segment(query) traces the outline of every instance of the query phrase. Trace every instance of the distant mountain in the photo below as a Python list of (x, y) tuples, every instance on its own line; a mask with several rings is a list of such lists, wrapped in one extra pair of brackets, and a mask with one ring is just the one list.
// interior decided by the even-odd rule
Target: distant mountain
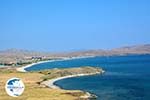
[(146, 45), (142, 45), (128, 46), (119, 48), (113, 49), (109, 52), (115, 54), (150, 54), (150, 44), (144, 44)]
[(0, 51), (0, 63), (5, 62), (11, 62), (26, 61), (31, 60), (32, 57), (42, 57), (47, 59), (51, 58), (64, 57), (71, 57), (88, 56), (103, 56), (120, 55), (137, 54), (150, 54), (150, 44), (146, 44), (144, 45), (140, 45), (128, 46), (117, 48), (110, 50), (101, 50), (103, 49), (95, 50), (86, 50), (70, 52), (51, 53), (47, 52), (38, 52), (26, 50), (14, 49), (10, 49), (2, 51)]
[(110, 50), (101, 50), (103, 49), (97, 50), (92, 50), (80, 51), (68, 53), (68, 57), (69, 55), (72, 56), (105, 56), (116, 55), (120, 55), (135, 54), (150, 54), (150, 44), (147, 44), (143, 45), (139, 45), (129, 46), (117, 48)]
[(0, 63), (14, 63), (22, 61), (23, 62), (27, 62), (31, 61), (33, 57), (42, 57), (47, 58), (54, 57), (52, 54), (44, 52), (39, 52), (26, 50), (18, 49), (8, 49), (6, 50), (0, 51)]

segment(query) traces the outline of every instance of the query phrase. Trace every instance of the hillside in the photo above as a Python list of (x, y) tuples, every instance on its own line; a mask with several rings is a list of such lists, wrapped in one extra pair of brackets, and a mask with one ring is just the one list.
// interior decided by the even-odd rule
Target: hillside
[[(48, 74), (49, 76), (50, 77), (54, 75), (54, 74), (56, 75), (55, 71), (54, 70), (50, 70), (48, 71), (54, 73), (50, 75), (50, 74), (44, 72), (43, 73), (35, 72), (28, 72), (24, 73), (18, 72), (14, 69), (12, 68), (10, 69), (0, 69), (0, 74), (1, 78), (0, 85), (0, 100), (89, 100), (88, 98), (89, 94), (86, 94), (88, 93), (83, 91), (77, 90), (73, 90), (55, 89), (51, 89), (43, 86), (38, 83), (44, 80), (42, 79)], [(25, 90), (23, 94), (20, 96), (16, 98), (13, 98), (6, 93), (5, 90), (5, 85), (8, 79), (12, 78), (12, 76), (16, 76), (20, 78), (24, 82), (25, 86)], [(95, 69), (89, 69), (89, 71), (93, 71)], [(82, 68), (80, 69), (76, 69), (78, 70), (82, 70)], [(59, 72), (61, 72), (61, 69), (59, 69)], [(62, 71), (66, 70), (67, 72), (67, 70), (67, 69), (62, 70)], [(95, 96), (91, 94), (90, 96)], [(69, 71), (72, 69), (70, 69), (68, 70)], [(60, 73), (56, 74), (59, 75), (59, 74)]]
[(101, 50), (103, 49), (95, 50), (86, 50), (82, 51), (66, 52), (55, 53), (47, 52), (38, 52), (25, 50), (11, 49), (6, 50), (2, 51), (0, 51), (0, 64), (4, 64), (9, 65), (16, 64), (14, 65), (19, 64), (17, 65), (28, 64), (34, 62), (41, 61), (41, 60), (58, 59), (65, 57), (71, 57), (88, 56), (104, 56), (119, 55), (136, 54), (150, 54), (150, 44), (146, 44), (144, 45), (140, 45), (128, 46), (117, 48), (116, 48), (109, 50)]

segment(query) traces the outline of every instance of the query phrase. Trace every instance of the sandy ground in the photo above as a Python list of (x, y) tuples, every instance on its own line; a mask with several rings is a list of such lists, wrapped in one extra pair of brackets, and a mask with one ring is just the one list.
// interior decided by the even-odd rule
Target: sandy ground
[(30, 64), (22, 67), (16, 68), (17, 71), (22, 72), (26, 72), (26, 70), (25, 69), (37, 64), (48, 62), (61, 61), (69, 60), (76, 59), (84, 58), (95, 57), (93, 56), (85, 56), (81, 57), (71, 57), (73, 58), (64, 57), (59, 60), (54, 60), (42, 61), (35, 63)]
[(25, 69), (37, 64), (49, 62), (55, 61), (53, 60), (50, 61), (42, 61), (35, 63), (30, 64), (22, 67), (16, 68), (17, 71), (22, 72), (27, 72)]
[(43, 84), (50, 88), (55, 89), (60, 89), (60, 87), (55, 85), (54, 83), (57, 81), (68, 78), (77, 77), (82, 76), (86, 76), (91, 75), (98, 74), (100, 73), (92, 73), (88, 74), (84, 74), (70, 75), (66, 76), (57, 78), (51, 79), (47, 81), (42, 82), (41, 84)]

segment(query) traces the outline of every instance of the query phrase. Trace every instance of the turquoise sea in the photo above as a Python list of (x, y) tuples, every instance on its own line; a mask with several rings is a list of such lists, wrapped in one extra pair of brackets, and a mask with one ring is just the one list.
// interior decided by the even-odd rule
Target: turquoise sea
[(101, 75), (86, 76), (80, 77), (70, 78), (62, 80), (55, 82), (55, 84), (60, 86), (61, 88), (73, 90), (75, 89), (80, 90), (88, 91), (88, 92), (96, 94), (98, 96), (97, 100), (150, 100), (150, 55), (130, 55), (126, 56), (116, 56), (98, 57), (86, 58), (61, 61), (50, 62), (38, 64), (26, 69), (26, 70), (30, 71), (47, 69), (59, 67), (60, 68), (76, 67), (85, 66), (89, 66), (102, 67), (106, 72), (105, 74)]

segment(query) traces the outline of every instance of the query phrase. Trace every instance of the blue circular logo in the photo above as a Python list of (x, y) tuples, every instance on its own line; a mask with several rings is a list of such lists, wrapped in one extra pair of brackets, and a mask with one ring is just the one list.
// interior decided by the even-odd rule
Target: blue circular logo
[(16, 97), (20, 96), (23, 92), (25, 88), (24, 83), (22, 82), (20, 78), (13, 78), (9, 79), (6, 83), (5, 88), (6, 91), (9, 96)]

